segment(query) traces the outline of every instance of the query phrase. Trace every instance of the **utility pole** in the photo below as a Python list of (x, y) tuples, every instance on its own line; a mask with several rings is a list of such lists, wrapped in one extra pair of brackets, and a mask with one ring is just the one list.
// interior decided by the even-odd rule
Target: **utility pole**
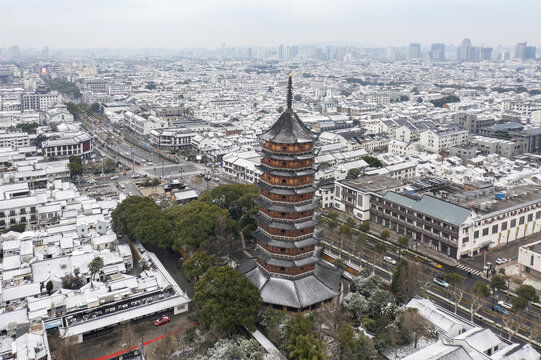
[(132, 174), (135, 174), (135, 166), (134, 153), (133, 146), (131, 146), (131, 150), (132, 162)]

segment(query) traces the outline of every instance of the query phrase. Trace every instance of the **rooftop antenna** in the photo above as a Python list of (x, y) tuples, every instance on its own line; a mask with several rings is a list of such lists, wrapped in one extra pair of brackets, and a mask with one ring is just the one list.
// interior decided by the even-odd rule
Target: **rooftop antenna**
[(290, 71), (289, 76), (288, 86), (287, 97), (287, 110), (292, 110), (292, 102), (293, 98), (292, 91), (292, 74)]

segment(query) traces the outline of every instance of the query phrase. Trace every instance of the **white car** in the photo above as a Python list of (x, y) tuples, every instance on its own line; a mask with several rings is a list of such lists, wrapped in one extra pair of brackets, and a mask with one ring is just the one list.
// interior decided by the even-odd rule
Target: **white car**
[(394, 265), (396, 264), (396, 261), (392, 258), (388, 256), (386, 256), (382, 259), (385, 260), (387, 262), (388, 262)]
[(119, 185), (121, 189), (125, 189), (125, 184), (121, 184)]
[(506, 310), (510, 310), (512, 309), (512, 305), (506, 302), (500, 300), (499, 302), (498, 300), (498, 305), (499, 305), (503, 308), (508, 309)]
[(496, 264), (500, 265), (505, 263), (509, 260), (505, 258), (499, 258), (495, 261), (496, 263)]
[(115, 176), (117, 175), (113, 176), (112, 175), (111, 180), (118, 180), (119, 178), (119, 176)]

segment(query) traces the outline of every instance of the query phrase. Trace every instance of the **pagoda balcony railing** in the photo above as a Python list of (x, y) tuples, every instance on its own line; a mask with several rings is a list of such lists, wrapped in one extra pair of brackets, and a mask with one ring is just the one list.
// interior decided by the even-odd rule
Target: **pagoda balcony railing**
[(263, 208), (260, 208), (260, 212), (267, 218), (273, 221), (282, 222), (292, 223), (299, 222), (304, 222), (309, 220), (313, 218), (314, 214), (307, 215), (302, 217), (291, 217), (287, 216), (291, 213), (286, 213), (286, 217), (278, 216), (274, 216), (266, 212), (265, 212)]
[(275, 235), (268, 232), (262, 228), (258, 227), (260, 231), (264, 233), (271, 238), (279, 240), (293, 241), (291, 242), (302, 240), (308, 238), (313, 237), (313, 233), (306, 234), (297, 236), (296, 237)]
[(261, 177), (261, 181), (266, 183), (273, 187), (284, 188), (300, 187), (303, 186), (312, 185), (314, 181), (314, 177), (312, 175), (303, 177), (278, 177), (266, 174)]
[(274, 143), (267, 141), (263, 143), (263, 148), (268, 151), (280, 154), (294, 154), (311, 153), (313, 148), (313, 143), (297, 144), (282, 144)]
[(293, 205), (301, 205), (305, 204), (310, 203), (312, 202), (314, 198), (313, 193), (312, 196), (306, 199), (300, 199), (297, 195), (297, 198), (292, 201), (286, 201), (283, 199), (274, 199), (270, 197), (266, 196), (261, 193), (261, 196), (270, 202), (278, 204)]
[(313, 253), (313, 249), (307, 252), (297, 255), (289, 255), (271, 252), (270, 252), (265, 248), (260, 245), (258, 245), (261, 250), (266, 254), (271, 257), (276, 258), (278, 258), (290, 260), (296, 260), (310, 257)]
[(263, 157), (261, 160), (261, 164), (271, 168), (279, 170), (298, 169), (312, 169), (314, 162), (313, 160), (299, 161), (282, 161), (274, 160), (269, 158)]

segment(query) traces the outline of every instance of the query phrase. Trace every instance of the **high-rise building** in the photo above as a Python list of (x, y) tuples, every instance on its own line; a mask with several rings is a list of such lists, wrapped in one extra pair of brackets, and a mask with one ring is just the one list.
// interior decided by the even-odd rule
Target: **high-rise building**
[(431, 45), (430, 58), (432, 60), (445, 60), (445, 44), (441, 43), (435, 43)]
[(248, 48), (248, 58), (251, 59), (252, 57), (252, 48)]
[(411, 43), (409, 44), (408, 53), (408, 59), (416, 59), (421, 57), (421, 44), (419, 43)]
[(279, 59), (285, 59), (285, 49), (284, 45), (280, 45), (278, 51), (278, 55)]
[(535, 46), (527, 46), (527, 42), (522, 42), (524, 43), (517, 43), (515, 50), (515, 58), (517, 59), (524, 60), (535, 59), (536, 55), (536, 50)]
[(470, 61), (471, 59), (471, 49), (472, 47), (471, 42), (469, 38), (465, 38), (462, 42), (461, 46), (457, 49), (457, 60), (460, 61)]
[(261, 180), (258, 184), (260, 195), (256, 202), (259, 207), (259, 213), (255, 216), (259, 228), (253, 233), (257, 241), (256, 258), (248, 259), (241, 264), (239, 271), (243, 273), (259, 288), (264, 303), (278, 309), (290, 312), (302, 312), (309, 311), (336, 298), (340, 291), (340, 272), (321, 262), (316, 247), (318, 235), (315, 231), (318, 202), (315, 196), (314, 178), (316, 171), (314, 164), (315, 159), (314, 144), (316, 137), (303, 123), (292, 109), (292, 80), (290, 74), (287, 95), (287, 108), (270, 128), (260, 136), (262, 143)]
[(480, 60), (483, 61), (488, 61), (492, 60), (492, 54), (493, 48), (483, 47), (480, 49)]

